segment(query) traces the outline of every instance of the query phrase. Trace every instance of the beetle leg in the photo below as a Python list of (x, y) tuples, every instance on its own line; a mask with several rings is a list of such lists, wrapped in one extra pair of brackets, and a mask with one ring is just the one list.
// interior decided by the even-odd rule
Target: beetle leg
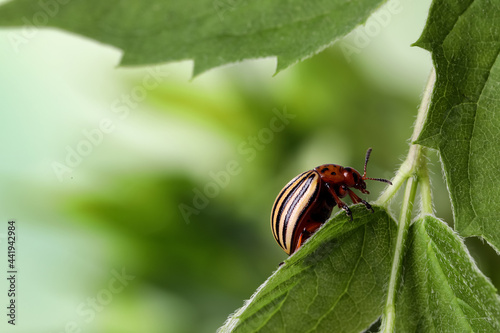
[(299, 237), (295, 251), (300, 248), (303, 243), (322, 225), (321, 223), (311, 222), (304, 227), (304, 228)]
[(346, 214), (350, 219), (351, 221), (353, 220), (352, 213), (348, 206), (341, 200), (335, 191), (332, 187), (328, 186), (329, 191), (332, 195), (338, 207), (344, 210)]
[(355, 203), (363, 203), (367, 209), (371, 210), (373, 214), (374, 211), (370, 204), (364, 200), (358, 197), (351, 189), (347, 189), (348, 193), (350, 197), (354, 204)]
[(296, 247), (293, 252), (294, 252), (301, 247), (304, 242), (310, 237), (311, 233), (305, 227), (302, 232), (300, 234)]
[(344, 203), (342, 201), (342, 205), (341, 207), (345, 212), (348, 217), (349, 217), (350, 221), (353, 221), (352, 213), (348, 206)]
[(296, 250), (302, 246), (302, 242), (303, 242), (302, 238), (304, 237), (304, 232), (306, 231), (305, 227), (300, 234), (299, 239), (297, 242), (297, 247), (294, 249)]
[(294, 250), (296, 250), (301, 247), (302, 243), (305, 242), (305, 241), (307, 237), (305, 235), (306, 231), (308, 233), (305, 228), (304, 229), (301, 233), (298, 240), (296, 247), (296, 249)]

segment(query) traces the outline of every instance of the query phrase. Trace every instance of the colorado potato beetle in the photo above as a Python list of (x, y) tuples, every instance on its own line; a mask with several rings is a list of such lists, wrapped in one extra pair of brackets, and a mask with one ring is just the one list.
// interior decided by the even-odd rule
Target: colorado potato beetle
[(369, 194), (366, 188), (365, 180), (374, 180), (391, 184), (390, 180), (366, 177), (366, 168), (372, 150), (370, 147), (366, 153), (363, 177), (355, 169), (334, 164), (325, 164), (300, 174), (291, 180), (279, 193), (272, 208), (271, 219), (271, 227), (275, 239), (287, 254), (292, 254), (329, 218), (335, 205), (344, 210), (347, 216), (352, 220), (352, 214), (350, 208), (340, 199), (348, 195), (354, 203), (362, 203), (373, 212), (371, 205), (356, 195), (351, 189), (359, 189), (362, 193)]

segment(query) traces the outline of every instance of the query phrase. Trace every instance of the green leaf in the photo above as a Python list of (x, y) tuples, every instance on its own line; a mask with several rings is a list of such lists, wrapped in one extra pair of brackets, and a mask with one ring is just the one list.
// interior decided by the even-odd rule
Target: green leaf
[(500, 195), (500, 61), (499, 57), (500, 45), (500, 7), (498, 2), (483, 0), (469, 1), (436, 0), (432, 5), (426, 27), (420, 39), (416, 44), (432, 52), (437, 78), (427, 119), (417, 143), (439, 150), (453, 206), (456, 230), (463, 236), (477, 235), (484, 238), (500, 252), (500, 206), (498, 202)]
[(220, 330), (220, 332), (358, 332), (368, 328), (382, 314), (389, 277), (396, 234), (396, 224), (384, 209), (376, 207), (373, 215), (363, 205), (353, 207), (354, 221), (350, 222), (342, 212), (327, 223), (298, 251), (292, 256), (265, 282), (245, 305), (232, 316)]
[[(122, 65), (140, 65), (189, 59), (194, 59), (194, 76), (213, 67), (245, 59), (278, 56), (277, 72), (319, 51), (337, 39), (345, 35), (367, 19), (371, 13), (386, 0), (363, 0), (357, 1), (333, 0), (312, 0), (308, 1), (292, 0), (254, 0), (250, 1), (238, 0), (142, 1), (128, 0), (73, 0), (60, 5), (58, 1), (15, 0), (0, 7), (0, 26), (11, 26), (33, 25), (56, 27), (89, 37), (101, 42), (115, 46), (123, 50)], [(14, 45), (27, 36), (11, 36)]]
[(396, 305), (396, 332), (500, 332), (500, 300), (495, 289), (488, 279), (481, 273), (470, 256), (462, 240), (444, 223), (432, 216), (426, 216), (414, 223), (410, 228), (404, 266), (403, 283), (400, 290)]

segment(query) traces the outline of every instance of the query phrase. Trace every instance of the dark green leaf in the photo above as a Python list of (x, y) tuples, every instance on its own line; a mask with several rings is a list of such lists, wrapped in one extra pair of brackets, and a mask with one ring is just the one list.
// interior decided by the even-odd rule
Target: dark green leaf
[(500, 206), (498, 202), (500, 195), (500, 57), (500, 4), (496, 1), (480, 0), (474, 1), (438, 0), (433, 2), (426, 27), (420, 39), (416, 44), (431, 51), (436, 69), (437, 77), (427, 120), (417, 143), (438, 149), (440, 153), (453, 206), (456, 230), (463, 236), (479, 235), (485, 239), (500, 252)]
[(404, 274), (396, 305), (396, 332), (500, 332), (500, 301), (495, 289), (490, 282), (479, 270), (470, 256), (463, 242), (446, 224), (431, 216), (427, 216), (417, 221), (410, 227), (407, 249), (404, 264)]
[(221, 330), (223, 332), (358, 332), (368, 328), (382, 314), (390, 271), (396, 232), (395, 221), (382, 208), (376, 208), (374, 215), (361, 205), (353, 208), (354, 222), (349, 221), (342, 212), (330, 221), (321, 229), (298, 251), (285, 262), (259, 289), (247, 304), (235, 313)]
[[(333, 0), (281, 0), (277, 1), (259, 0), (195, 0), (187, 1), (75, 0), (60, 4), (56, 1), (15, 0), (0, 7), (0, 26), (19, 26), (30, 24), (37, 26), (51, 26), (74, 32), (117, 47), (124, 51), (122, 65), (139, 65), (193, 59), (195, 63), (194, 70), (195, 75), (214, 67), (245, 59), (278, 56), (277, 72), (300, 60), (317, 52), (365, 21), (372, 11), (386, 0), (363, 0), (357, 1)], [(16, 38), (26, 38), (21, 35)]]

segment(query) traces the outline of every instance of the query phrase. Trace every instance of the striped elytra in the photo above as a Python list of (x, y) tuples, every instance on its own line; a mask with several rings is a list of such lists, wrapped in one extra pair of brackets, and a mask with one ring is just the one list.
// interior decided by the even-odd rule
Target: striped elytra
[(297, 241), (297, 229), (300, 225), (299, 221), (305, 216), (308, 210), (319, 195), (320, 189), (320, 177), (313, 169), (302, 173), (290, 181), (282, 190), (276, 199), (272, 210), (271, 225), (273, 233), (275, 239), (288, 255), (295, 251), (295, 245)]
[(352, 220), (352, 214), (348, 206), (340, 199), (348, 195), (354, 203), (362, 203), (373, 212), (371, 205), (356, 195), (350, 188), (359, 190), (363, 193), (368, 194), (364, 180), (375, 180), (392, 184), (389, 180), (377, 178), (366, 178), (366, 167), (371, 151), (371, 147), (366, 153), (363, 177), (356, 169), (333, 164), (325, 164), (300, 174), (291, 180), (279, 193), (274, 203), (271, 214), (271, 226), (274, 238), (287, 254), (293, 254), (330, 216), (335, 205), (345, 211), (346, 215)]

